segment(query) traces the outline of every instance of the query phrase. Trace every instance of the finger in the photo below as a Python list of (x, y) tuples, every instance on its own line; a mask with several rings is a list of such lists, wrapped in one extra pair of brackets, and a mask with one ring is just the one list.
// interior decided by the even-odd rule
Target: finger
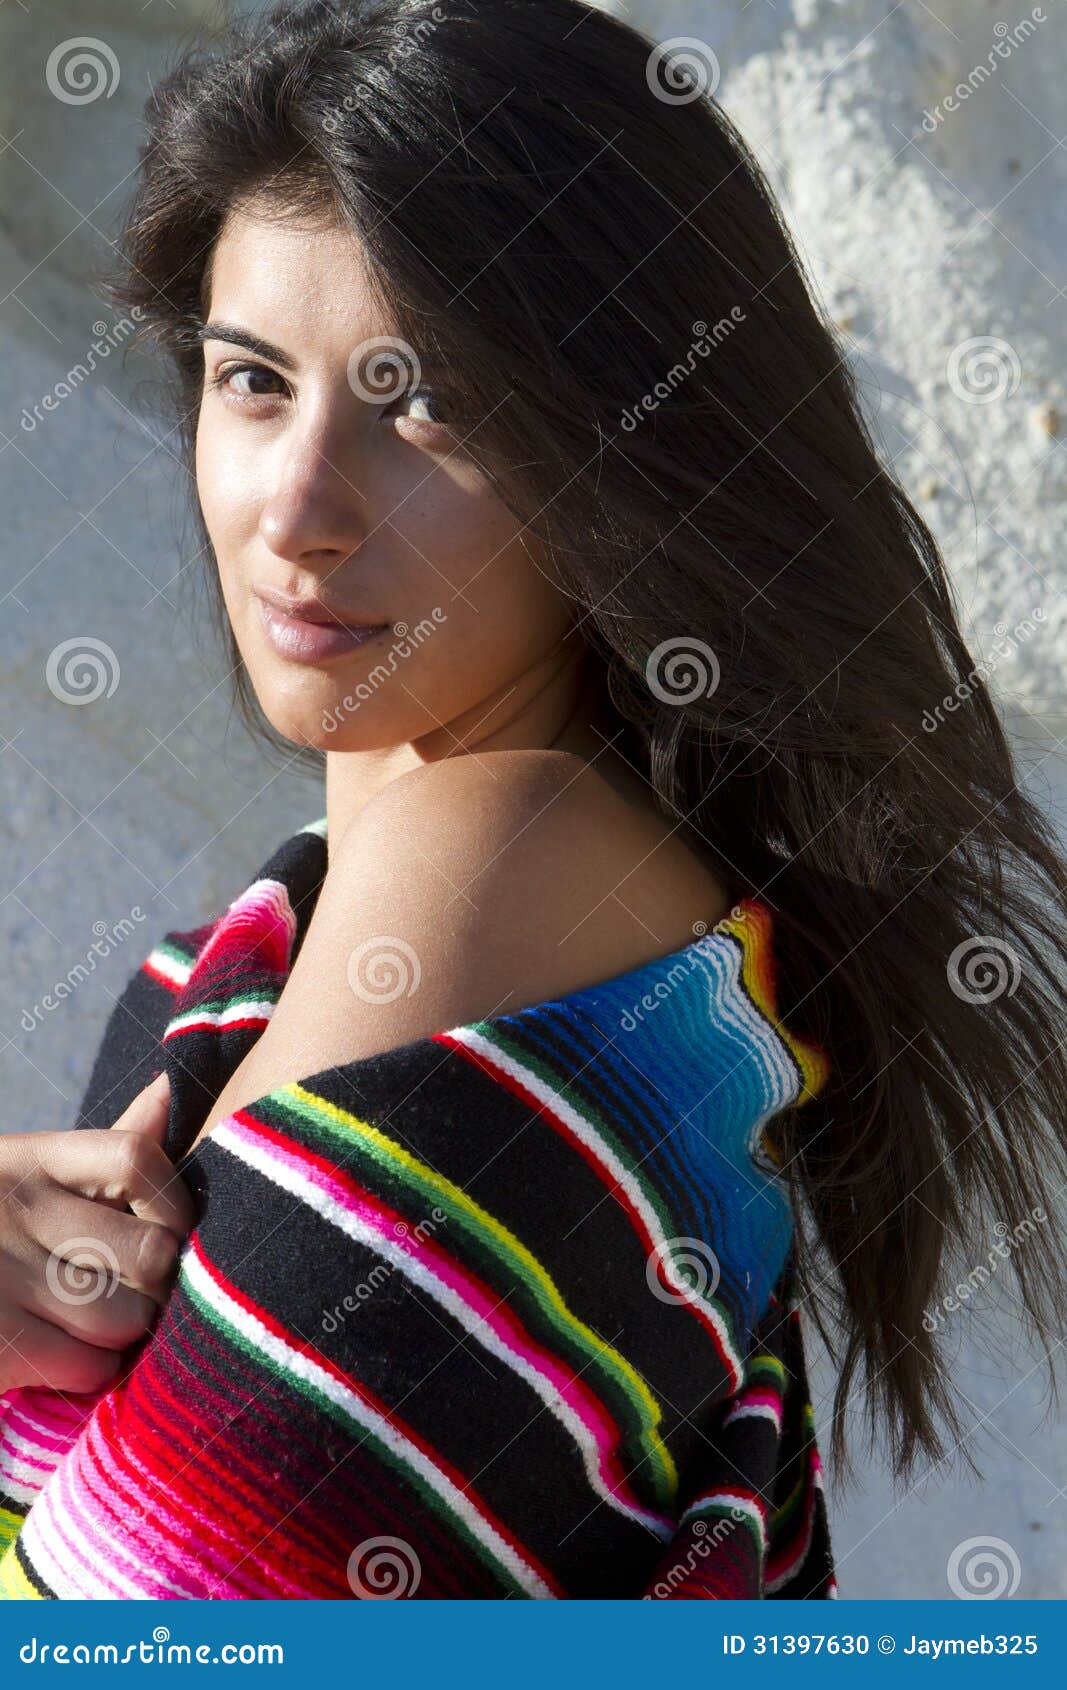
[(13, 1301), (26, 1313), (64, 1331), (74, 1339), (102, 1349), (124, 1350), (138, 1341), (158, 1318), (160, 1305), (155, 1299), (97, 1270), (99, 1253), (80, 1243), (71, 1245), (71, 1260), (36, 1247), (39, 1253), (26, 1269), (20, 1266), (8, 1289)]
[(83, 1342), (28, 1311), (18, 1328), (7, 1337), (0, 1360), (4, 1378), (16, 1381), (19, 1386), (45, 1388), (73, 1393), (96, 1392), (115, 1380), (123, 1366), (122, 1350), (98, 1348)]
[(195, 1215), (191, 1192), (158, 1143), (143, 1131), (122, 1129), (117, 1125), (109, 1129), (82, 1129), (78, 1131), (21, 1135), (19, 1149), (27, 1161), (27, 1172), (39, 1168), (58, 1186), (121, 1212), (129, 1206), (137, 1218), (167, 1227), (178, 1239), (184, 1239), (194, 1223)]
[(126, 1109), (112, 1124), (111, 1130), (117, 1129), (143, 1132), (162, 1146), (169, 1116), (170, 1094), (169, 1072), (165, 1068), (136, 1095)]
[(108, 1276), (160, 1303), (168, 1300), (182, 1244), (170, 1229), (84, 1198), (57, 1186), (50, 1193), (47, 1201), (35, 1206), (29, 1221), (29, 1247), (25, 1264), (31, 1270), (46, 1270), (50, 1286), (68, 1285), (71, 1301), (79, 1301), (79, 1284), (89, 1276)]

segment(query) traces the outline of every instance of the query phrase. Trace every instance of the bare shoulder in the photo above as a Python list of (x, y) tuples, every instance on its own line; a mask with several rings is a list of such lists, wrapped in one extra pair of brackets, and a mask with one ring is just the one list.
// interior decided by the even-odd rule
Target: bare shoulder
[(341, 922), (406, 937), (423, 964), (426, 999), (414, 1019), (440, 1028), (542, 1001), (640, 966), (693, 940), (695, 923), (716, 921), (730, 909), (726, 893), (659, 814), (626, 798), (583, 759), (566, 751), (530, 750), (459, 756), (421, 767), (393, 782), (364, 809), (331, 866), (330, 908)]
[(498, 751), (450, 758), (400, 776), (368, 803), (332, 852), (315, 912), (274, 1016), (248, 1059), (246, 1102), (294, 1076), (398, 1047), (441, 1030), (520, 1009), (624, 973), (690, 943), (696, 923), (712, 924), (728, 911), (729, 901), (710, 873), (674, 836), (669, 823), (628, 800), (578, 756), (550, 751)]

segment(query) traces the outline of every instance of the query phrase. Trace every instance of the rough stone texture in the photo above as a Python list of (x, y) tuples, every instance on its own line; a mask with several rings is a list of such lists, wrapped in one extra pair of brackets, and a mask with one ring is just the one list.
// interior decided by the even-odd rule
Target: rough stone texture
[[(0, 836), (3, 848), (0, 937), (7, 960), (0, 1013), (0, 1065), (8, 1128), (52, 1128), (69, 1122), (113, 997), (148, 946), (167, 927), (193, 926), (229, 901), (277, 840), (325, 810), (321, 784), (294, 774), (253, 744), (231, 715), (223, 652), (203, 616), (200, 570), (182, 520), (194, 491), (151, 407), (151, 365), (120, 353), (131, 331), (94, 292), (128, 190), (145, 94), (179, 44), (215, 12), (201, 0), (144, 8), (123, 1), (87, 6), (37, 0), (28, 14), (9, 5), (0, 20), (0, 129), (11, 144), (1, 153), (0, 336), (8, 376), (0, 447), (4, 525), (0, 540)], [(45, 70), (52, 50), (79, 35), (103, 40), (118, 66), (118, 83), (99, 49), (90, 50), (112, 91), (77, 105), (50, 93)], [(93, 702), (66, 703), (48, 686), (47, 661), (66, 641), (108, 647), (57, 662), (58, 688), (83, 697), (102, 679), (116, 684)], [(79, 94), (96, 85), (67, 52), (58, 85)], [(61, 982), (58, 1008), (41, 1002)]]
[[(717, 93), (766, 167), (819, 292), (862, 379), (866, 407), (887, 452), (945, 549), (971, 650), (991, 661), (997, 640), (1040, 606), (1045, 620), (995, 667), (992, 680), (1032, 792), (1063, 824), (1067, 811), (1065, 660), (1067, 633), (1062, 513), (1067, 484), (1065, 358), (1067, 226), (1059, 213), (1067, 183), (1062, 94), (1067, 66), (1067, 7), (1052, 0), (1036, 10), (995, 0), (748, 0), (605, 0), (659, 43), (690, 36), (713, 52), (721, 79)], [(860, 1482), (848, 1497), (829, 1491), (842, 1597), (950, 1597), (949, 1557), (969, 1539), (994, 1540), (984, 1572), (978, 1546), (961, 1555), (978, 1589), (1007, 1590), (1018, 1558), (1017, 1598), (1067, 1596), (1067, 1446), (1062, 1425), (1047, 1417), (1039, 1350), (1026, 1349), (1011, 1328), (1011, 1298), (1002, 1292), (1004, 1354), (992, 1352), (987, 1331), (958, 1317), (959, 1354), (952, 1371), (973, 1406), (968, 1448), (986, 1475), (979, 1483), (965, 1476), (959, 1461), (895, 1491), (882, 1464), (856, 1444)], [(823, 1356), (816, 1367), (819, 1424), (825, 1426), (834, 1373)], [(968, 1266), (984, 1260), (995, 1238), (976, 1239)], [(944, 111), (945, 96), (963, 83), (956, 111)], [(991, 337), (1001, 344), (967, 350), (964, 343)]]
[[(211, 12), (200, 0), (155, 6), (38, 0), (26, 14), (9, 4), (0, 18), (0, 128), (11, 143), (0, 155), (0, 337), (8, 379), (0, 458), (5, 523), (0, 542), (0, 842), (0, 938), (7, 960), (0, 1007), (0, 1072), (7, 1129), (55, 1128), (68, 1122), (107, 1013), (146, 937), (220, 909), (276, 839), (324, 810), (321, 789), (255, 748), (231, 719), (219, 653), (195, 612), (196, 561), (183, 543), (180, 513), (192, 490), (135, 392), (136, 365), (123, 373), (115, 350), (30, 430), (23, 422), (114, 320), (86, 287), (105, 250), (134, 160), (138, 107), (177, 39)], [(997, 634), (1041, 605), (1045, 623), (993, 676), (1033, 790), (1062, 816), (1067, 795), (1062, 536), (1053, 516), (1065, 493), (1064, 299), (1063, 148), (1057, 148), (1067, 56), (1063, 0), (1044, 0), (1045, 21), (940, 121), (922, 119), (980, 64), (1028, 12), (981, 0), (627, 0), (626, 14), (657, 39), (693, 35), (714, 50), (722, 75), (720, 94), (769, 170), (816, 283), (863, 378), (867, 404), (886, 447), (944, 544), (975, 655), (989, 654)], [(862, 1487), (849, 1497), (829, 1493), (843, 1596), (949, 1596), (948, 1558), (968, 1538), (1002, 1538), (1020, 1566), (1018, 1597), (1067, 1595), (1065, 1439), (1043, 1416), (1042, 1377), (1012, 1331), (1006, 1295), (1005, 1359), (961, 1330), (957, 1375), (975, 1407), (973, 1449), (987, 1476), (975, 1485), (955, 1467), (897, 1495), (878, 1461), (860, 1461)], [(104, 38), (121, 67), (114, 93), (81, 106), (56, 101), (44, 83), (51, 50), (77, 34)], [(65, 640), (103, 640), (113, 691), (84, 706), (61, 702), (46, 682), (48, 658)], [(88, 977), (53, 1010), (40, 1008), (44, 994), (73, 970)], [(948, 379), (953, 351), (982, 336), (1003, 343), (975, 359), (958, 352), (959, 376)], [(833, 1375), (823, 1360), (815, 1371), (821, 1424)], [(111, 952), (96, 962), (94, 937)]]

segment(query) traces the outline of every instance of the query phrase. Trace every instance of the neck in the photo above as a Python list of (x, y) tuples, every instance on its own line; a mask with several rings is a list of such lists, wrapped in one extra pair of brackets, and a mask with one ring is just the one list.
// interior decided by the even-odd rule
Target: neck
[(574, 654), (559, 647), (504, 687), (467, 710), (463, 715), (423, 736), (402, 744), (356, 752), (328, 751), (326, 759), (326, 806), (330, 855), (371, 797), (411, 768), (452, 756), (484, 754), (494, 750), (551, 748), (575, 752), (590, 762), (604, 759), (610, 739), (618, 729), (600, 670), (584, 647)]

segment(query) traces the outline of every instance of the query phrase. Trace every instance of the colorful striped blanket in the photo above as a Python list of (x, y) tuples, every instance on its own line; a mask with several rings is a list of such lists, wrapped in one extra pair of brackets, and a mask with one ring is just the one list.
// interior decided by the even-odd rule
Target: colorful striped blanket
[(75, 1127), (108, 1128), (165, 1059), (172, 1086), (166, 1148), (192, 1189), (197, 1213), (170, 1297), (114, 1384), (88, 1395), (18, 1387), (0, 1398), (0, 1593), (6, 1598), (825, 1598), (837, 1595), (794, 1286), (794, 1230), (768, 1125), (780, 1110), (813, 1097), (829, 1075), (826, 1054), (778, 1020), (770, 907), (754, 897), (681, 950), (587, 989), (293, 1080), (225, 1119), (188, 1152), (222, 1087), (268, 1021), (308, 925), (327, 864), (324, 820), (287, 838), (223, 916), (190, 932), (169, 932), (127, 985), (109, 1020)]

